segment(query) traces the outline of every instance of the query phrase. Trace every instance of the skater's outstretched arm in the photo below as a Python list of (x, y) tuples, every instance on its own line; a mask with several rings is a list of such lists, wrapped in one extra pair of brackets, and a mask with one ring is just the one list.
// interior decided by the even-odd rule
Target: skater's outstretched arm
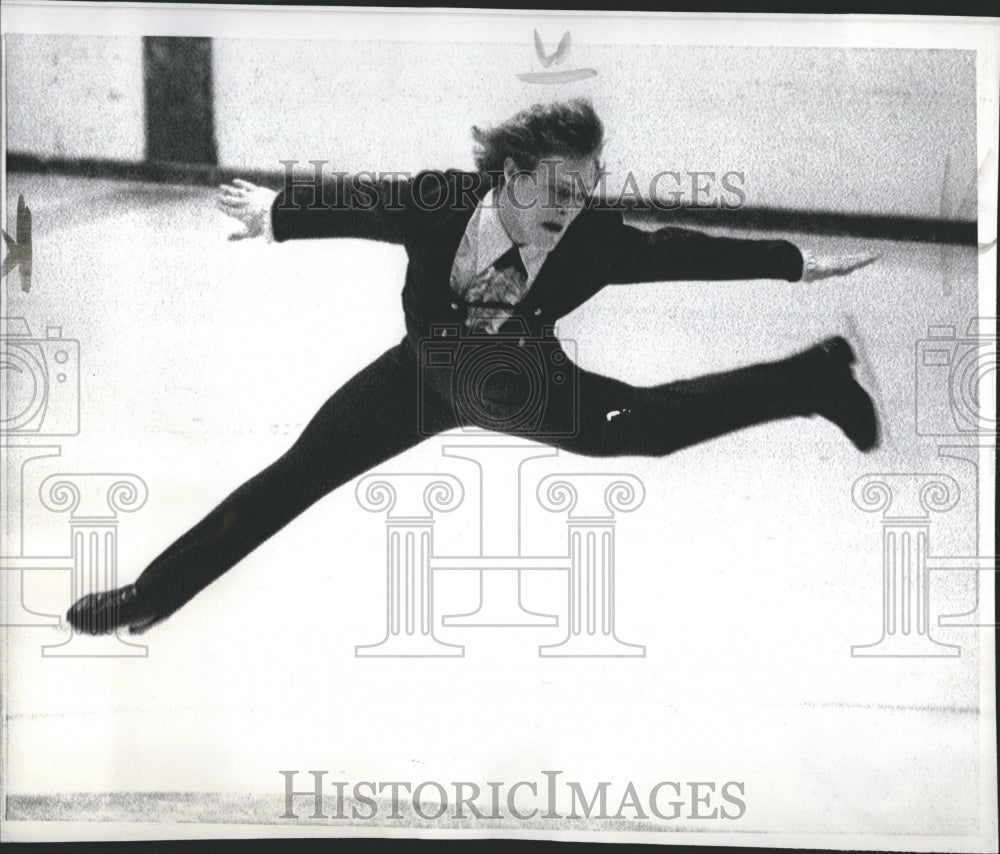
[(411, 177), (405, 173), (332, 173), (310, 178), (287, 178), (283, 189), (279, 192), (239, 179), (220, 187), (217, 205), (222, 211), (243, 223), (245, 229), (230, 239), (263, 236), (270, 240), (346, 237), (404, 243), (423, 214), (439, 209), (449, 199), (440, 197), (454, 189), (448, 174), (428, 170)]
[(673, 280), (720, 280), (770, 278), (791, 281), (809, 281), (847, 274), (875, 261), (879, 255), (872, 253), (832, 256), (804, 252), (789, 241), (714, 237), (699, 231), (671, 226), (647, 232), (620, 222), (621, 213), (612, 213), (618, 220), (611, 230), (606, 258), (609, 283), (634, 283)]

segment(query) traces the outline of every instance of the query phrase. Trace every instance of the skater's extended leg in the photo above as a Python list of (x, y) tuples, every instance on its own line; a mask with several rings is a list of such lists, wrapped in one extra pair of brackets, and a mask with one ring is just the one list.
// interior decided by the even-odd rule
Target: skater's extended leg
[[(390, 350), (361, 371), (335, 392), (313, 417), (291, 449), (240, 486), (154, 560), (131, 586), (83, 598), (69, 610), (68, 619), (79, 631), (110, 632), (119, 624), (144, 629), (168, 616), (326, 494), (378, 464), (419, 443), (427, 433), (418, 429), (416, 366), (401, 345)], [(442, 409), (440, 429), (448, 428), (447, 412)]]
[(847, 342), (838, 336), (788, 358), (650, 387), (639, 387), (578, 369), (579, 423), (576, 435), (543, 439), (568, 450), (588, 456), (644, 455), (659, 457), (733, 431), (777, 419), (818, 414), (837, 424), (860, 450), (869, 450), (878, 443), (877, 423), (871, 399), (854, 378), (850, 366), (855, 358)]

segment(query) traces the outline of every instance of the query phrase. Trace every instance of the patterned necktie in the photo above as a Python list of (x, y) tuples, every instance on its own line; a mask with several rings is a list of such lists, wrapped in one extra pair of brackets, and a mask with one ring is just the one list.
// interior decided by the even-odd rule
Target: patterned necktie
[(513, 246), (499, 257), (491, 267), (476, 275), (466, 284), (462, 296), (470, 305), (466, 325), (475, 330), (495, 334), (511, 314), (510, 308), (521, 300), (528, 290), (527, 281), (528, 275), (517, 246)]

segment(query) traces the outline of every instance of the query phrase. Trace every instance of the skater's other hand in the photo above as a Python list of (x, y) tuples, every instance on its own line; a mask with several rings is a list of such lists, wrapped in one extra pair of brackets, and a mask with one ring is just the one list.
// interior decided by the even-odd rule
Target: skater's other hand
[(216, 206), (225, 213), (243, 224), (244, 230), (230, 235), (228, 239), (232, 241), (256, 237), (269, 234), (271, 207), (277, 195), (275, 191), (255, 185), (242, 179), (234, 179), (232, 184), (220, 185)]
[(880, 257), (880, 253), (864, 253), (837, 255), (821, 255), (803, 251), (804, 263), (802, 282), (809, 282), (832, 277), (847, 275), (872, 263)]

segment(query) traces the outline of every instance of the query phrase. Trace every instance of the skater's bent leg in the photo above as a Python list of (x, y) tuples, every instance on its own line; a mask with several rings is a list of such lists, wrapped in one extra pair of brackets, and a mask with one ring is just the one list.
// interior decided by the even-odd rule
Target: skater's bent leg
[(211, 512), (158, 556), (136, 580), (136, 590), (162, 604), (162, 617), (173, 612), (322, 497), (362, 473), (419, 443), (425, 436), (418, 430), (415, 369), (401, 347), (393, 348), (353, 377), (320, 408), (291, 448), (268, 467), (238, 487)]

